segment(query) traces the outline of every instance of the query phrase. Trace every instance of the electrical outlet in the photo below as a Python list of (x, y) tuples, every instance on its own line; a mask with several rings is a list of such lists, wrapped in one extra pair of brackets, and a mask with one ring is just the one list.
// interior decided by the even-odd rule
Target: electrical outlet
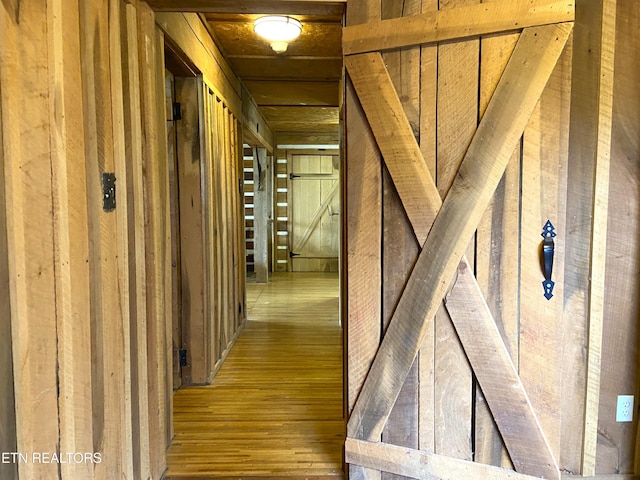
[(616, 422), (633, 422), (634, 395), (619, 395), (617, 398)]

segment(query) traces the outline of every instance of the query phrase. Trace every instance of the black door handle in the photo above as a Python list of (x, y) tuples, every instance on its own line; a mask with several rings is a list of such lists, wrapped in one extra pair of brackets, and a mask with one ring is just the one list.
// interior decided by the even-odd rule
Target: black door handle
[(549, 301), (553, 296), (553, 291), (555, 283), (552, 279), (552, 274), (554, 254), (554, 238), (556, 235), (555, 228), (552, 223), (548, 220), (543, 228), (542, 236), (544, 238), (542, 246), (544, 273), (545, 280), (542, 282), (544, 290), (544, 295)]

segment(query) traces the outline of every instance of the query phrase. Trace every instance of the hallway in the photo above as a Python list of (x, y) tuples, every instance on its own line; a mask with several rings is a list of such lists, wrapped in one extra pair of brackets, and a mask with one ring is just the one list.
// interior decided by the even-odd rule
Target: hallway
[(338, 322), (338, 276), (334, 273), (281, 273), (273, 275), (268, 285), (247, 284), (248, 321), (211, 386), (186, 388), (178, 391), (174, 399), (175, 438), (168, 452), (168, 478), (223, 478), (227, 479), (256, 478), (320, 479), (325, 477), (342, 478), (342, 448), (345, 428), (342, 416), (342, 332)]

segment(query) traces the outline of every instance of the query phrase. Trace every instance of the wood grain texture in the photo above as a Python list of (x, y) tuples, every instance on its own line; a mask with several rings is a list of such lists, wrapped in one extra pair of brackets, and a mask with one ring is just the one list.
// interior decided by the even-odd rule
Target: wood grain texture
[(185, 384), (202, 384), (207, 382), (211, 339), (207, 333), (207, 323), (209, 319), (209, 312), (205, 311), (205, 291), (208, 285), (205, 281), (205, 274), (207, 267), (205, 260), (206, 247), (212, 243), (205, 243), (203, 222), (206, 218), (206, 214), (203, 210), (203, 198), (207, 198), (201, 188), (202, 180), (209, 170), (201, 168), (200, 115), (197, 78), (175, 78), (176, 99), (181, 105), (182, 118), (176, 125), (177, 134), (178, 176), (180, 201), (181, 263), (183, 330), (187, 347), (188, 364), (183, 370)]
[[(60, 452), (98, 451), (93, 444), (94, 423), (92, 403), (92, 364), (89, 251), (89, 225), (87, 221), (87, 177), (84, 163), (85, 155), (83, 105), (77, 99), (78, 92), (82, 91), (83, 81), (79, 67), (81, 60), (80, 19), (77, 2), (69, 1), (48, 2), (48, 39), (49, 77), (51, 109), (51, 169), (53, 193), (53, 240), (55, 247), (55, 303), (57, 347), (60, 437)], [(94, 479), (94, 469), (92, 464), (67, 464), (60, 467), (60, 476), (81, 476)], [(115, 442), (101, 446), (100, 450), (113, 454), (116, 466), (119, 462), (120, 436), (117, 431), (115, 435), (104, 435)], [(104, 395), (105, 412), (115, 413), (116, 426), (122, 421), (118, 405)], [(116, 376), (112, 389), (119, 403), (121, 397), (118, 387), (122, 388), (123, 383), (118, 382), (124, 369), (114, 368)], [(117, 339), (123, 338), (115, 315), (114, 329), (104, 336), (117, 345)]]
[(487, 34), (518, 30), (528, 27), (572, 21), (574, 17), (574, 3), (568, 0), (538, 1), (520, 0), (516, 1), (502, 0), (494, 2), (459, 6), (455, 8), (428, 12), (408, 17), (370, 22), (365, 26), (347, 26), (343, 31), (343, 54), (349, 55), (423, 44), (456, 40)]
[(116, 176), (120, 181), (119, 186), (116, 190), (117, 220), (116, 242), (118, 247), (117, 261), (121, 324), (116, 326), (114, 337), (113, 349), (109, 354), (114, 355), (113, 364), (115, 368), (113, 377), (114, 397), (121, 397), (119, 410), (115, 408), (109, 421), (117, 422), (111, 427), (115, 430), (116, 444), (120, 444), (119, 451), (120, 460), (113, 461), (123, 476), (133, 476), (132, 376), (131, 325), (131, 288), (129, 267), (130, 263), (129, 234), (131, 198), (127, 186), (127, 180), (131, 167), (128, 162), (125, 106), (124, 64), (123, 52), (126, 47), (127, 36), (126, 32), (125, 5), (120, 1), (109, 1), (109, 55), (111, 76), (112, 120), (113, 124), (114, 164)]
[(161, 46), (153, 13), (148, 6), (142, 4), (137, 8), (141, 90), (144, 182), (145, 196), (145, 231), (146, 253), (145, 261), (147, 296), (147, 348), (149, 431), (151, 477), (161, 476), (166, 467), (164, 448), (167, 436), (165, 386), (166, 378), (166, 334), (165, 319), (170, 318), (169, 304), (166, 300), (166, 279), (170, 278), (167, 251), (169, 247), (167, 241), (169, 225), (165, 214), (168, 210), (168, 175), (164, 103), (164, 68), (159, 62), (158, 50)]
[(131, 334), (132, 429), (132, 445), (133, 469), (136, 476), (149, 477), (149, 417), (148, 408), (147, 336), (146, 277), (145, 262), (146, 250), (144, 224), (144, 204), (141, 101), (137, 14), (136, 8), (129, 3), (124, 10), (124, 28), (126, 32), (126, 39), (123, 43), (123, 69), (125, 144), (127, 157), (131, 159), (131, 168), (127, 169), (126, 186), (130, 199), (128, 205), (129, 233), (129, 283), (132, 294), (130, 298)]
[[(478, 286), (468, 265), (460, 263), (454, 285), (444, 301), (452, 317), (460, 319), (455, 324), (458, 335), (481, 388), (504, 440), (516, 471), (537, 477), (560, 479), (560, 473), (552, 451), (516, 369)], [(466, 319), (472, 326), (465, 326), (462, 319)], [(477, 310), (476, 305), (484, 305), (482, 310)]]
[[(419, 252), (419, 247), (410, 222), (405, 213), (391, 176), (388, 171), (383, 170), (383, 256), (382, 263), (384, 283), (382, 294), (382, 322), (384, 331), (392, 317), (396, 304)], [(420, 119), (420, 47), (410, 47), (384, 52), (383, 57), (390, 78), (415, 137), (419, 137)], [(382, 434), (382, 440), (387, 443), (418, 449), (419, 409), (419, 356), (409, 372)], [(405, 1), (399, 0), (389, 0), (382, 3), (381, 17), (385, 19), (390, 18), (407, 17), (420, 13), (422, 3), (418, 0)], [(399, 480), (403, 477), (383, 471), (381, 475), (382, 480)]]
[(155, 17), (158, 24), (173, 43), (177, 45), (202, 73), (207, 83), (216, 86), (220, 96), (232, 106), (233, 111), (238, 112), (242, 111), (242, 106), (240, 81), (233, 73), (216, 46), (198, 15), (191, 13), (166, 13), (156, 12)]
[[(560, 457), (560, 418), (562, 379), (561, 344), (557, 341), (562, 337), (561, 322), (564, 304), (559, 300), (563, 297), (565, 226), (566, 171), (562, 167), (568, 160), (568, 131), (560, 126), (569, 124), (571, 68), (571, 49), (569, 45), (560, 58), (523, 135), (522, 160), (520, 261), (521, 265), (519, 280), (520, 290), (520, 319), (519, 364), (520, 374), (555, 457)], [(554, 296), (548, 301), (543, 295), (542, 282), (545, 278), (541, 262), (542, 229), (547, 220), (558, 226), (553, 264)]]
[[(381, 156), (352, 83), (346, 79), (345, 113), (346, 143), (344, 178), (346, 192), (343, 208), (347, 212), (343, 216), (346, 237), (347, 307), (345, 350), (347, 383), (346, 392), (347, 413), (351, 414), (379, 345), (381, 336), (382, 302), (380, 295), (382, 284), (382, 171)], [(345, 17), (348, 25), (364, 24), (381, 19), (381, 2), (374, 0), (352, 0)], [(350, 478), (358, 480), (380, 480), (380, 472), (350, 464), (348, 473)]]
[(639, 394), (636, 372), (638, 341), (638, 303), (635, 292), (640, 291), (638, 283), (639, 250), (636, 232), (640, 227), (638, 178), (640, 173), (637, 160), (640, 150), (640, 119), (636, 113), (640, 111), (639, 98), (632, 93), (637, 90), (639, 78), (636, 74), (640, 65), (640, 53), (631, 46), (637, 42), (640, 31), (640, 13), (632, 2), (618, 0), (616, 22), (615, 73), (613, 105), (607, 246), (604, 328), (602, 351), (599, 429), (615, 445), (617, 452), (609, 457), (604, 449), (597, 453), (596, 465), (610, 465), (611, 460), (616, 461), (614, 467), (621, 472), (639, 472), (638, 454), (640, 447), (637, 438), (637, 415), (633, 423), (614, 423), (617, 394), (625, 392)]
[(248, 323), (210, 386), (182, 389), (176, 394), (175, 407), (176, 437), (168, 452), (169, 464), (168, 479), (195, 478), (323, 478), (343, 479), (342, 448), (344, 437), (344, 421), (342, 413), (342, 331), (338, 321), (338, 275), (334, 273), (274, 273), (269, 284), (250, 284), (247, 288)]
[[(432, 179), (436, 177), (437, 135), (437, 93), (438, 49), (437, 45), (420, 46), (420, 89), (419, 142), (421, 154)], [(418, 357), (419, 365), (419, 449), (424, 450), (435, 451), (435, 342), (435, 322), (430, 322)], [(438, 2), (434, 0), (421, 0), (421, 13), (434, 12), (438, 10)]]
[(348, 462), (399, 474), (413, 479), (428, 480), (435, 478), (442, 480), (456, 480), (464, 478), (483, 480), (532, 480), (539, 477), (525, 475), (509, 470), (422, 451), (380, 443), (376, 443), (348, 438), (345, 447), (345, 455)]
[(597, 108), (598, 116), (596, 136), (594, 140), (595, 151), (591, 243), (587, 366), (584, 439), (582, 469), (583, 475), (593, 475), (597, 473), (615, 473), (619, 472), (617, 464), (612, 471), (597, 471), (597, 458), (596, 453), (599, 434), (599, 410), (601, 383), (602, 344), (603, 340), (605, 306), (604, 299), (605, 291), (609, 202), (613, 96), (614, 82), (616, 0), (603, 0), (602, 5), (602, 24), (599, 30), (599, 81), (597, 93)]
[(268, 222), (269, 213), (267, 191), (267, 178), (273, 171), (268, 168), (267, 157), (267, 152), (265, 148), (254, 148), (253, 153), (254, 189), (254, 198), (253, 196), (254, 207), (254, 270), (256, 274), (256, 281), (259, 283), (268, 283), (268, 275), (269, 271), (268, 258)]
[[(516, 147), (503, 176), (477, 230), (475, 266), (478, 283), (517, 369), (519, 360), (518, 349), (519, 327), (518, 323), (519, 293), (518, 287), (519, 261), (514, 252), (519, 251), (520, 207), (520, 148)], [(482, 36), (480, 46), (479, 113), (483, 115), (518, 40), (520, 34)], [(476, 391), (475, 408), (475, 461), (497, 466), (512, 467), (511, 463), (481, 389)]]
[(342, 15), (346, 0), (337, 0), (328, 3), (324, 0), (277, 0), (273, 1), (249, 0), (219, 0), (213, 5), (207, 0), (191, 0), (187, 2), (178, 2), (174, 0), (150, 0), (149, 4), (157, 11), (179, 11), (229, 13), (244, 12), (242, 13), (300, 15), (310, 14), (323, 15)]
[[(361, 55), (346, 57), (345, 62), (348, 72), (356, 87), (360, 103), (366, 106), (365, 112), (369, 122), (374, 128), (376, 139), (409, 218), (415, 230), (418, 243), (422, 244), (426, 238), (441, 201), (437, 191), (431, 187), (433, 182), (425, 165), (410, 123), (393, 89), (391, 79), (380, 54), (365, 54)], [(389, 109), (393, 110), (393, 115), (386, 115)], [(388, 161), (401, 158), (404, 162)]]
[[(404, 379), (422, 341), (424, 320), (433, 316), (438, 305), (483, 211), (489, 202), (516, 143), (544, 87), (571, 30), (571, 24), (558, 26), (535, 28), (525, 30), (468, 151), (457, 178), (436, 220), (412, 274), (416, 278), (421, 278), (420, 282), (410, 280), (399, 303), (353, 413), (348, 426), (349, 436), (377, 439)], [(521, 98), (519, 109), (509, 108), (509, 98)], [(386, 358), (394, 359), (387, 364)]]
[[(17, 439), (17, 452), (56, 452), (60, 438), (58, 417), (56, 324), (55, 305), (54, 239), (51, 167), (51, 126), (47, 48), (47, 11), (44, 2), (29, 2), (16, 9), (0, 8), (0, 98), (4, 164), (8, 255), (9, 260), (12, 333)], [(50, 478), (58, 474), (58, 465), (21, 462), (18, 466), (20, 478)]]
[[(10, 276), (9, 267), (6, 214), (5, 207), (0, 207), (0, 353), (0, 393), (0, 451), (9, 452), (17, 451), (17, 439), (12, 347), (11, 322)], [(4, 165), (3, 119), (2, 97), (0, 95), (0, 204), (6, 206)], [(18, 464), (0, 464), (0, 476), (9, 480), (18, 480)], [(0, 48), (0, 55), (2, 55), (2, 48)], [(0, 84), (0, 93), (2, 88)]]
[[(445, 199), (476, 130), (478, 121), (478, 92), (480, 45), (478, 38), (438, 44), (438, 60), (436, 133), (437, 163), (435, 181), (440, 198)], [(449, 312), (440, 307), (435, 316), (435, 385), (434, 389), (435, 407), (435, 453), (452, 456), (467, 460), (473, 460), (472, 430), (473, 400), (473, 381), (471, 368), (456, 334)], [(451, 11), (477, 4), (480, 0), (449, 0), (440, 2), (440, 13), (444, 15)], [(469, 244), (467, 256), (470, 263), (474, 264), (474, 238)]]

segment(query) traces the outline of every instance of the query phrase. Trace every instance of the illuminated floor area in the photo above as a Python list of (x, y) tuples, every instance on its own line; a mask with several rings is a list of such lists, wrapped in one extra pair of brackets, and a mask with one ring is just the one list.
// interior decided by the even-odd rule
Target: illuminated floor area
[(180, 389), (175, 395), (174, 414), (175, 438), (168, 454), (168, 478), (285, 479), (342, 479), (342, 452), (345, 428), (342, 413), (342, 333), (338, 319), (338, 278), (336, 273), (275, 274), (268, 285), (249, 284), (247, 288), (248, 322), (211, 386)]

